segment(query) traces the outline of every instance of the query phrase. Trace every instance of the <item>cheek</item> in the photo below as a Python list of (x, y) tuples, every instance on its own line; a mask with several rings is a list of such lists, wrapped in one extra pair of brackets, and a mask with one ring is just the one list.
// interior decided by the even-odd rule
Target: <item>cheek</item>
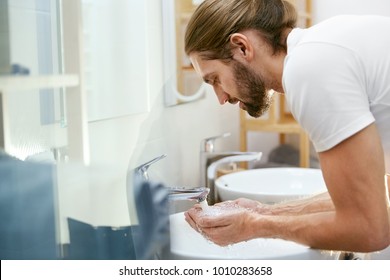
[(232, 96), (236, 95), (237, 91), (237, 85), (234, 78), (233, 77), (231, 78), (229, 80), (229, 78), (222, 81), (221, 82), (220, 86), (222, 90)]

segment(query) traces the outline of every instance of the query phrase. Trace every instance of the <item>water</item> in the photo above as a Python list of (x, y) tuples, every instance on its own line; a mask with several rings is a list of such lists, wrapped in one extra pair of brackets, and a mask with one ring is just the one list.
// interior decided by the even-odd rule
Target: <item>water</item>
[(245, 209), (240, 207), (236, 204), (232, 202), (226, 202), (211, 206), (208, 205), (206, 200), (200, 203), (200, 205), (203, 211), (203, 214), (209, 216), (216, 216), (224, 214), (231, 214), (238, 211), (242, 211)]
[(201, 202), (200, 201), (200, 205), (203, 211), (207, 211), (209, 208), (209, 206), (206, 199), (204, 200)]

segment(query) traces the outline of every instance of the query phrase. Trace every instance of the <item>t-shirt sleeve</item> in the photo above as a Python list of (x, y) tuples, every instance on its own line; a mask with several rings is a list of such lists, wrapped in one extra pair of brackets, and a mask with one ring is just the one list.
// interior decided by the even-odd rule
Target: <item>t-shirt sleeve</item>
[(308, 43), (297, 46), (286, 58), (283, 79), (283, 84), (288, 105), (294, 117), (307, 132), (317, 152), (321, 152), (330, 149), (375, 121), (370, 109), (369, 99), (367, 93), (366, 77), (360, 60), (353, 51), (336, 45), (323, 43)]

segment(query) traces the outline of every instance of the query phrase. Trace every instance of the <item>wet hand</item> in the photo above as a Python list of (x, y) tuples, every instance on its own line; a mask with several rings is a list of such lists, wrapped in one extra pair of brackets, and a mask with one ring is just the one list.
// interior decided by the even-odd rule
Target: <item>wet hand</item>
[(221, 203), (211, 206), (205, 212), (197, 205), (185, 213), (185, 218), (192, 228), (199, 232), (211, 241), (221, 246), (226, 246), (235, 243), (248, 240), (254, 238), (253, 229), (251, 225), (251, 221), (256, 214), (249, 206), (254, 206), (253, 201), (247, 200), (235, 200)]

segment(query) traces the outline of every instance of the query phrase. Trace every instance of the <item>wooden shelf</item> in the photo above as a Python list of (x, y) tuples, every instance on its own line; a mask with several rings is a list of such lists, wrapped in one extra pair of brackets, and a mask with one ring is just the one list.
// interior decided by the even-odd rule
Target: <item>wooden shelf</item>
[(311, 19), (312, 16), (308, 13), (302, 12), (300, 13), (298, 13), (298, 17), (302, 18)]
[[(300, 125), (295, 121), (292, 116), (288, 115), (283, 115), (283, 118), (277, 119), (272, 118), (271, 121), (269, 119), (264, 120), (260, 119), (248, 118), (246, 112), (242, 111), (240, 115), (241, 129), (240, 137), (241, 147), (241, 151), (247, 151), (247, 133), (250, 131), (277, 133), (279, 134), (279, 139), (280, 143), (285, 143), (285, 135), (290, 134), (295, 134), (299, 136), (300, 162), (300, 167), (310, 167), (310, 143), (309, 139), (307, 135)], [(273, 106), (276, 107), (275, 103)]]
[[(196, 8), (192, 0), (172, 0), (175, 8), (174, 11), (175, 22), (176, 46), (176, 85), (178, 90), (182, 95), (186, 95), (190, 96), (194, 92), (196, 92), (195, 88), (200, 88), (202, 84), (202, 80), (199, 79), (197, 75), (193, 75), (195, 72), (195, 70), (191, 64), (188, 57), (184, 51), (184, 40), (185, 30), (190, 19), (192, 15)], [(182, 103), (182, 100), (177, 102)]]
[(182, 66), (182, 71), (195, 71), (195, 69), (191, 66)]
[(186, 22), (188, 22), (190, 19), (192, 15), (192, 12), (184, 12), (179, 15), (181, 21)]
[(257, 131), (272, 132), (288, 134), (296, 134), (301, 133), (302, 129), (298, 123), (294, 120), (281, 120), (274, 123), (265, 123), (267, 122), (262, 123), (259, 121), (255, 119), (247, 119), (245, 122), (245, 128), (248, 130), (254, 131), (259, 130)]

